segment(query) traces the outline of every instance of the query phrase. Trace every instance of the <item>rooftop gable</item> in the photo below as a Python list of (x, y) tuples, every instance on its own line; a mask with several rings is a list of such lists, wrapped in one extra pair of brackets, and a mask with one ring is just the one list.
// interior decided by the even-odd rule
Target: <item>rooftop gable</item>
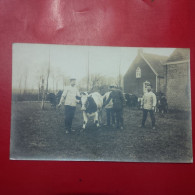
[(167, 60), (165, 64), (169, 64), (173, 62), (185, 61), (190, 59), (190, 49), (184, 48), (177, 48), (177, 50), (176, 48)]
[(168, 57), (169, 56), (164, 56), (153, 54), (146, 53), (142, 53), (142, 56), (147, 63), (151, 68), (152, 70), (153, 68), (154, 73), (158, 76), (164, 77), (164, 69), (163, 64), (167, 61)]

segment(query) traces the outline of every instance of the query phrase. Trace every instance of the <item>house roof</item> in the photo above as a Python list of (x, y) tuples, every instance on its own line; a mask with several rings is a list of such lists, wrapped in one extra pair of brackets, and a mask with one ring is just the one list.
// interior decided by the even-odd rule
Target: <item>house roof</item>
[(176, 49), (175, 49), (168, 59), (167, 58), (166, 64), (168, 63), (182, 61), (189, 60), (190, 58), (190, 49), (184, 48), (178, 48)]
[(159, 76), (163, 77), (164, 75), (164, 69), (163, 64), (167, 61), (168, 57), (169, 56), (164, 56), (153, 54), (146, 53), (142, 53), (142, 56), (146, 62), (147, 62), (150, 67), (151, 65), (151, 67), (155, 73), (156, 74)]

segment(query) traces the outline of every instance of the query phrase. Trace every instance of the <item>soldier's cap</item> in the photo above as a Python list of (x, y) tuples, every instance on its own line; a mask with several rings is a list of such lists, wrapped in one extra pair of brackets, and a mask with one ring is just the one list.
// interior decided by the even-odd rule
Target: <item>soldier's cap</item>
[(146, 85), (152, 87), (152, 84), (148, 84)]

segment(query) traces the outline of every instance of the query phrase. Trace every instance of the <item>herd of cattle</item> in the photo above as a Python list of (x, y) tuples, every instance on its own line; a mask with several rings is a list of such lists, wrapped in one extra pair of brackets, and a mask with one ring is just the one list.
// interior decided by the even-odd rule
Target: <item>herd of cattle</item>
[[(81, 95), (81, 102), (80, 100), (81, 105), (81, 109), (83, 112), (83, 129), (85, 129), (88, 121), (88, 118), (92, 116), (94, 117), (94, 122), (98, 128), (100, 126), (102, 119), (102, 112), (104, 101), (103, 96), (99, 94), (101, 93), (96, 92), (88, 94), (87, 92), (82, 92)], [(134, 109), (141, 109), (142, 101), (143, 103), (143, 98), (139, 98), (135, 95), (134, 94), (124, 93), (125, 104), (129, 109), (133, 108)], [(155, 110), (155, 112), (166, 113), (168, 112), (168, 106), (166, 97), (162, 94), (156, 94), (157, 100), (157, 104)], [(63, 91), (59, 90), (56, 94), (52, 93), (48, 93), (47, 96), (46, 100), (50, 102), (52, 107), (56, 109), (56, 108), (60, 101)]]
[[(124, 93), (124, 98), (126, 103), (124, 104), (129, 108), (134, 108), (141, 109), (141, 105), (142, 105), (143, 98), (137, 97), (136, 95), (128, 93)], [(164, 94), (156, 94), (157, 100), (157, 104), (155, 110), (155, 112), (166, 113), (168, 112), (168, 106), (166, 96), (165, 98)], [(61, 97), (61, 96), (63, 92), (62, 90), (59, 90), (56, 94), (52, 93), (48, 93), (47, 96), (46, 100), (50, 102), (52, 107), (55, 108), (59, 104)], [(84, 92), (86, 93), (82, 93), (80, 94), (85, 95), (88, 93)]]

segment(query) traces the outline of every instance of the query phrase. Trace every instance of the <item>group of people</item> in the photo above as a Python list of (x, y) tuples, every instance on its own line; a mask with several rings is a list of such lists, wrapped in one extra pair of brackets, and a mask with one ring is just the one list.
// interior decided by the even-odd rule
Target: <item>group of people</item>
[[(107, 121), (106, 126), (110, 127), (114, 126), (118, 129), (124, 130), (123, 109), (123, 108), (125, 104), (125, 99), (121, 90), (116, 87), (115, 85), (111, 85), (108, 92), (103, 96), (103, 107), (105, 108), (106, 112)], [(72, 124), (74, 117), (76, 109), (76, 105), (80, 102), (81, 98), (79, 91), (76, 86), (76, 79), (71, 77), (70, 82), (70, 86), (65, 87), (64, 91), (63, 92), (59, 103), (58, 106), (59, 107), (63, 104), (64, 104), (65, 110), (65, 133), (69, 133), (75, 130), (72, 129)], [(144, 128), (148, 113), (149, 111), (151, 119), (152, 123), (152, 129), (155, 129), (155, 119), (154, 110), (157, 102), (156, 101), (156, 96), (152, 91), (152, 86), (148, 84), (147, 88), (147, 92), (144, 94), (143, 99), (141, 106), (143, 110), (143, 115), (141, 125), (138, 127), (143, 128)]]
[[(110, 86), (110, 91), (105, 94), (104, 97), (106, 99), (105, 104), (106, 105), (105, 107), (107, 115), (107, 126), (110, 126), (111, 118), (112, 120), (112, 125), (115, 125), (115, 116), (116, 118), (116, 128), (124, 129), (123, 115), (123, 106), (125, 102), (125, 100), (121, 90), (118, 89), (114, 86)], [(147, 117), (149, 111), (152, 123), (152, 129), (155, 129), (155, 117), (154, 112), (157, 102), (156, 96), (152, 91), (152, 87), (149, 83), (147, 87), (147, 92), (144, 94), (142, 104), (141, 102), (141, 107), (143, 111), (142, 121), (140, 126), (138, 127), (143, 128), (145, 128), (145, 124)]]

